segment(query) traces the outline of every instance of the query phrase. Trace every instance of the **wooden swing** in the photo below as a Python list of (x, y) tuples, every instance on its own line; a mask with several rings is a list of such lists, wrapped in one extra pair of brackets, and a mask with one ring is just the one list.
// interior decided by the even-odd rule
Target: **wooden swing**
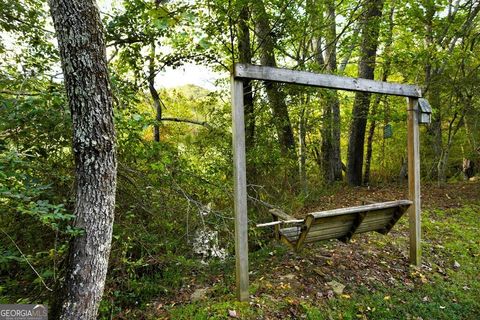
[[(337, 239), (344, 242), (348, 242), (354, 234), (376, 231), (382, 234), (387, 234), (411, 205), (413, 201), (405, 200), (399, 200), (387, 202), (374, 203), (358, 206), (337, 209), (310, 213), (303, 219), (299, 220), (277, 209), (270, 210), (274, 220), (273, 223), (260, 224), (259, 227), (271, 225), (275, 225), (275, 237), (285, 243), (296, 251), (301, 249), (304, 244), (324, 240), (333, 239)], [(281, 227), (289, 224), (294, 224), (294, 227)]]
[[(409, 200), (392, 201), (312, 213), (308, 214), (305, 219), (297, 220), (282, 212), (273, 210), (272, 214), (278, 221), (267, 223), (275, 226), (277, 237), (298, 251), (305, 243), (328, 239), (339, 239), (346, 242), (356, 233), (375, 231), (387, 234), (393, 226), (407, 209), (409, 213), (410, 264), (421, 265), (420, 180), (419, 123), (428, 123), (430, 119), (431, 109), (422, 97), (420, 88), (416, 86), (332, 75), (246, 64), (235, 64), (232, 71), (232, 127), (234, 178), (235, 241), (237, 297), (241, 301), (249, 301), (248, 242), (248, 226), (245, 127), (244, 102), (244, 80), (257, 80), (360, 92), (383, 94), (406, 97), (408, 102), (407, 134)], [(294, 226), (284, 227), (290, 223)]]

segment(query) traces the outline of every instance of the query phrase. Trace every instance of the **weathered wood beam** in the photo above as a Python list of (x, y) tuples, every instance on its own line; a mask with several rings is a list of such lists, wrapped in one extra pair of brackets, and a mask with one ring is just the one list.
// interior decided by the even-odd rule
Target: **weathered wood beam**
[(409, 222), (410, 244), (410, 263), (417, 266), (421, 266), (421, 211), (420, 188), (420, 151), (418, 115), (419, 112), (418, 99), (414, 98), (408, 98), (408, 118), (407, 123), (408, 131), (407, 130), (408, 171), (409, 199), (413, 202), (409, 209)]
[(248, 228), (247, 205), (246, 165), (245, 131), (244, 110), (244, 101), (243, 82), (232, 77), (232, 134), (234, 173), (234, 200), (235, 222), (235, 240), (237, 297), (239, 301), (248, 301), (249, 297), (248, 252)]
[(313, 224), (315, 219), (311, 216), (307, 216), (305, 220), (305, 224), (306, 225), (302, 226), (301, 234), (300, 234), (295, 247), (295, 251), (300, 251), (310, 230)]
[(393, 227), (403, 215), (408, 208), (410, 206), (401, 206), (397, 208), (396, 209), (393, 214), (391, 219), (386, 225), (383, 229), (379, 230), (378, 232), (385, 235), (386, 234), (388, 234)]
[(316, 218), (316, 219), (329, 217), (336, 216), (351, 214), (355, 213), (380, 210), (402, 206), (407, 206), (412, 204), (412, 201), (408, 200), (398, 200), (394, 201), (391, 201), (371, 204), (342, 208), (324, 211), (318, 212), (308, 213)]
[(310, 86), (351, 91), (356, 91), (418, 98), (422, 97), (419, 86), (377, 81), (359, 78), (354, 78), (325, 74), (321, 74), (310, 72), (285, 69), (272, 67), (238, 63), (234, 65), (233, 77), (241, 79), (251, 79), (287, 83)]

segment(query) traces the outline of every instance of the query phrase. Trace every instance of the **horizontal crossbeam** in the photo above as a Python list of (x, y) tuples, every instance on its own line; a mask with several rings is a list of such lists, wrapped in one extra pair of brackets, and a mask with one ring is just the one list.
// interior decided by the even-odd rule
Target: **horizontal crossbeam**
[(354, 91), (392, 95), (418, 98), (422, 97), (419, 86), (378, 81), (359, 78), (355, 78), (326, 74), (321, 74), (310, 72), (247, 64), (236, 63), (234, 67), (234, 78), (241, 79), (251, 79), (296, 84), (300, 85)]

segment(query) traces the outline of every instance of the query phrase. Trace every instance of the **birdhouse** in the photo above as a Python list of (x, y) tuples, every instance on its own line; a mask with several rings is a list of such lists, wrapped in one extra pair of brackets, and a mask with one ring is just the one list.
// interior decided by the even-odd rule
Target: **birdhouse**
[(393, 136), (393, 132), (392, 125), (389, 123), (384, 126), (384, 139), (392, 138)]
[(432, 109), (429, 103), (426, 99), (422, 98), (419, 98), (418, 103), (419, 101), (419, 116), (418, 120), (419, 124), (430, 124), (431, 122), (431, 117)]

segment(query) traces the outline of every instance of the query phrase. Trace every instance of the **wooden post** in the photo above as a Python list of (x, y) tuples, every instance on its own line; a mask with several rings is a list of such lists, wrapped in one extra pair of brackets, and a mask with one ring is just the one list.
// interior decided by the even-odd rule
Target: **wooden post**
[(420, 193), (420, 154), (419, 145), (418, 102), (418, 98), (407, 98), (408, 102), (408, 176), (409, 198), (413, 203), (409, 209), (409, 222), (410, 244), (410, 263), (417, 266), (421, 265), (421, 208)]
[(244, 102), (243, 83), (241, 80), (237, 80), (232, 76), (231, 82), (232, 84), (232, 125), (233, 147), (234, 177), (234, 200), (235, 222), (235, 241), (236, 263), (236, 275), (237, 297), (239, 301), (248, 301), (249, 297), (248, 254), (248, 228), (247, 205), (246, 168), (245, 132), (244, 109)]

